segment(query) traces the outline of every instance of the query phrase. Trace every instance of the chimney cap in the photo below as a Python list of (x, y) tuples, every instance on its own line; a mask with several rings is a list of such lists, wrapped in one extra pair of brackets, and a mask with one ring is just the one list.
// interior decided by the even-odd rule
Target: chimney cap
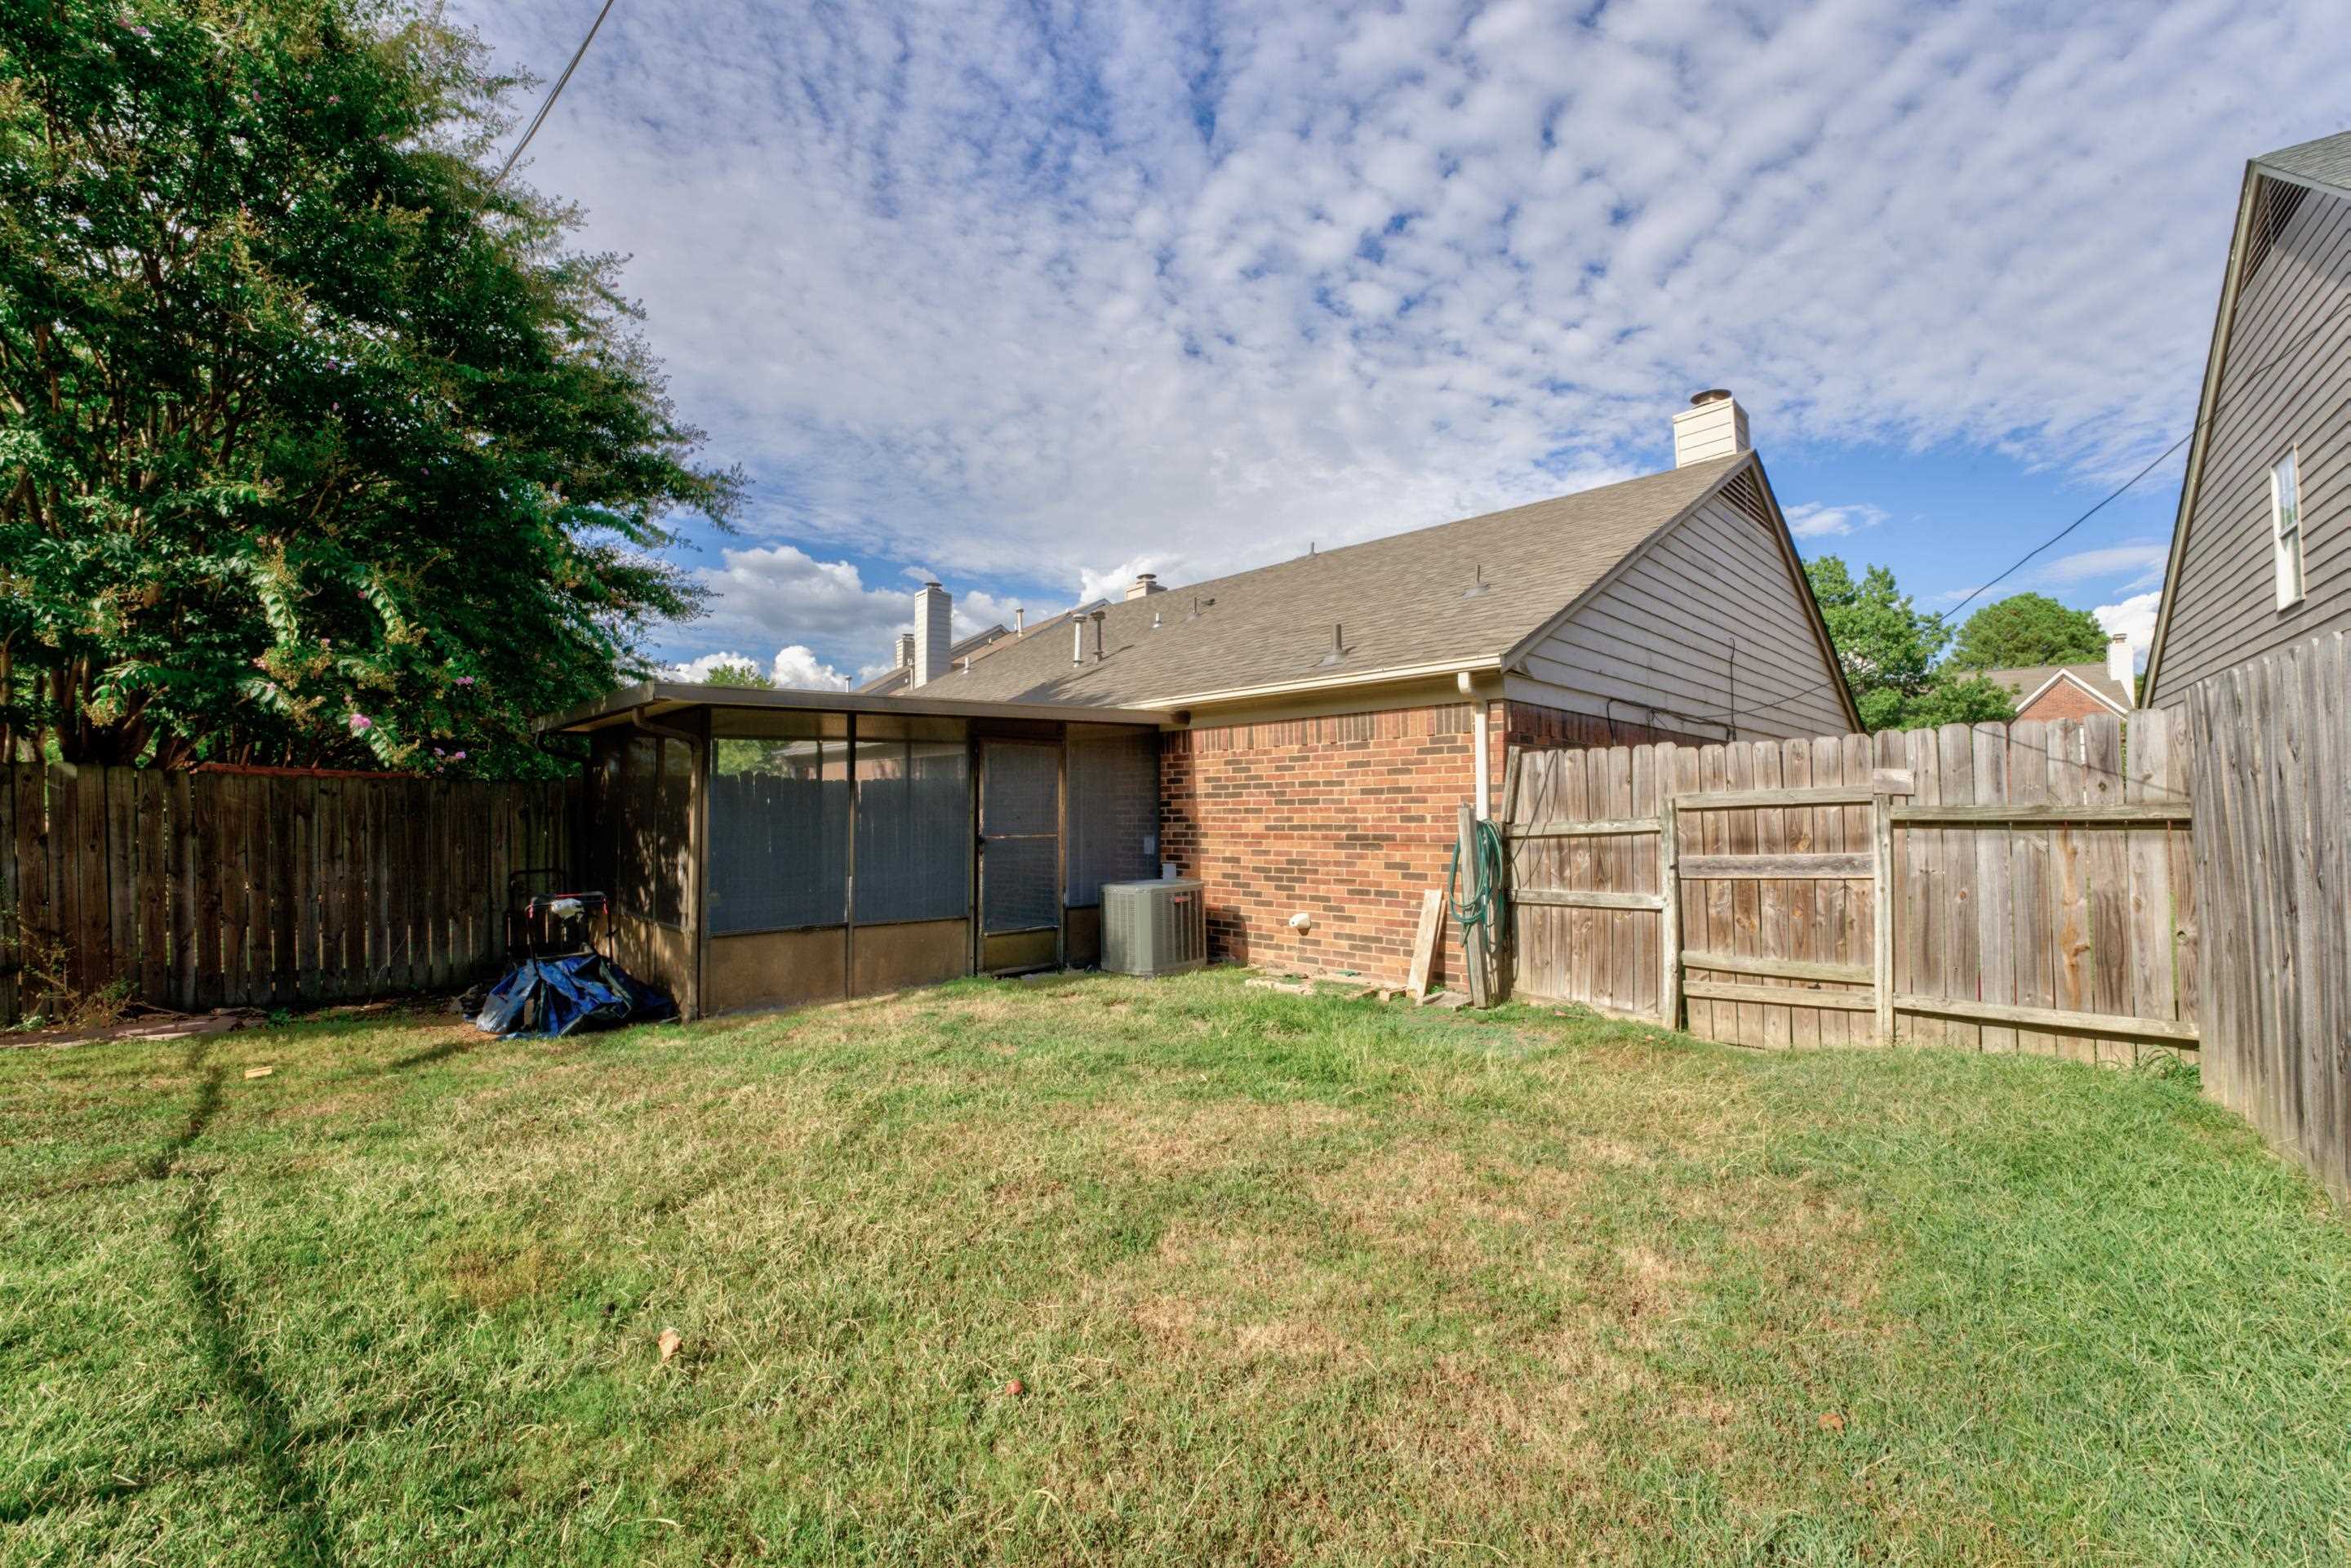
[(1728, 389), (1711, 388), (1693, 394), (1689, 400), (1692, 407), (1702, 406), (1709, 403), (1732, 400), (1732, 394)]

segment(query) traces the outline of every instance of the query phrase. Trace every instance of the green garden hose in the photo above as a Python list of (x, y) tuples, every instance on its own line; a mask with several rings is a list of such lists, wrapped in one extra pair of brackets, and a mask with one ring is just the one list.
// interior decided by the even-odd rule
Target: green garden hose
[(1454, 896), (1461, 873), (1459, 845), (1455, 843), (1448, 867), (1446, 899), (1452, 917), (1461, 928), (1465, 951), (1471, 935), (1479, 925), (1487, 928), (1490, 946), (1499, 949), (1508, 939), (1510, 921), (1509, 905), (1502, 893), (1507, 851), (1502, 834), (1494, 822), (1480, 819), (1474, 822), (1475, 860), (1469, 894), (1466, 902)]

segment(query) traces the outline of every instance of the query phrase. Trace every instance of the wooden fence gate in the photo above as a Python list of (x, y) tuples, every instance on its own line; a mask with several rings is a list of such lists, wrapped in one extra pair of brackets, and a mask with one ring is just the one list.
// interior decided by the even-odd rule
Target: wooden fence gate
[(2130, 1061), (2147, 1049), (2193, 1049), (2198, 1037), (2188, 759), (2179, 728), (2161, 714), (2117, 719), (1946, 727), (1940, 730), (1765, 742), (1514, 752), (1507, 768), (1503, 818), (1510, 847), (1514, 937), (1508, 977), (1517, 992), (1672, 1022), (1726, 1043), (1782, 1047), (1901, 1040)]

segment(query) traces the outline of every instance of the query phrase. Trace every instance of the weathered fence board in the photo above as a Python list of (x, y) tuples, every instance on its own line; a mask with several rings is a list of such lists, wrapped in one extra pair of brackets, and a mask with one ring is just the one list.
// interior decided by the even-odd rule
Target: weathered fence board
[(0, 765), (0, 1024), (54, 1009), (63, 992), (89, 998), (110, 992), (159, 1006), (201, 1009), (231, 1003), (276, 1008), (463, 984), (495, 966), (503, 950), (507, 843), (527, 851), (512, 866), (571, 864), (576, 783), (512, 784), (252, 772), (159, 773), (142, 769)]
[[(2338, 1197), (2351, 1198), (2351, 744), (2342, 709), (2351, 675), (2351, 647), (2338, 632), (2312, 639), (2202, 681), (2187, 695), (2189, 771), (2199, 807), (2191, 831), (2196, 896), (2187, 944), (2200, 950), (2201, 963), (2182, 965), (2179, 979), (2206, 1014), (2203, 1084), (2206, 1092), (2252, 1122), (2273, 1144), (2293, 1154)], [(2162, 770), (2168, 789), (2179, 788), (2179, 766), (2167, 755)]]
[(1685, 1018), (1691, 1031), (1733, 1043), (1800, 1048), (1882, 1039), (2123, 1061), (2198, 1042), (2194, 888), (2187, 737), (2172, 719), (2134, 715), (2128, 746), (2119, 719), (1949, 726), (1933, 731), (1716, 745), (1520, 751), (1510, 759), (1508, 802), (1517, 990), (1643, 1016)]

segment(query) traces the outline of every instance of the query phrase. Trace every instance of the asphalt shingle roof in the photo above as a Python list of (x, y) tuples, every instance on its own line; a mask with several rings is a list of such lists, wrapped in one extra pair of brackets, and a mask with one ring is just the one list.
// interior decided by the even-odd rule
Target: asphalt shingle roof
[(2345, 131), (2263, 154), (2254, 160), (2255, 164), (2330, 186), (2351, 194), (2351, 131)]
[[(1744, 453), (1457, 522), (1426, 528), (1109, 605), (1102, 629), (1103, 660), (1081, 663), (1073, 663), (1070, 627), (996, 643), (968, 666), (921, 689), (928, 698), (1149, 706), (1218, 692), (1492, 659), (1544, 624), (1653, 534), (1750, 458)], [(1335, 626), (1341, 628), (1342, 658), (1326, 666)], [(1487, 591), (1465, 595), (1481, 570)]]
[(2133, 706), (2133, 695), (2109, 674), (2104, 664), (2076, 664), (1985, 669), (1982, 674), (2010, 692), (2020, 704), (2062, 672), (2069, 673), (2094, 690), (2128, 709)]

